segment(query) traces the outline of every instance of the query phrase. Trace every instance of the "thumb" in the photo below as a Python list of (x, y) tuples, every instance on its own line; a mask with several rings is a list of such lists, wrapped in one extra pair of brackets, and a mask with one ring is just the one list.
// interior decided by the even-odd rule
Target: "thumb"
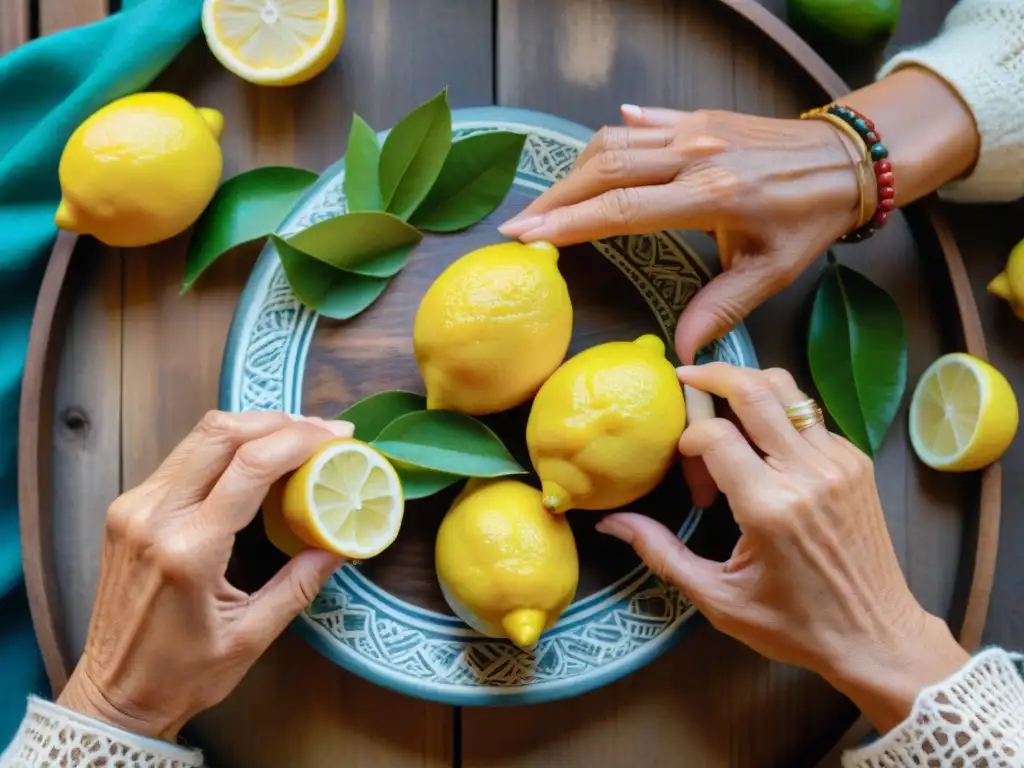
[(643, 515), (632, 513), (617, 513), (606, 516), (596, 526), (598, 531), (615, 537), (631, 545), (644, 563), (663, 581), (678, 587), (702, 612), (718, 591), (722, 564), (696, 555), (667, 528), (661, 523)]
[(713, 340), (719, 338), (739, 324), (746, 316), (790, 281), (788, 276), (780, 276), (781, 264), (771, 254), (733, 262), (733, 268), (717, 276), (695, 294), (680, 316), (675, 333), (676, 354), (684, 365), (690, 365), (701, 348)]
[(295, 556), (268, 582), (252, 596), (248, 618), (254, 628), (254, 633), (258, 634), (266, 647), (278, 636), (299, 613), (311, 603), (331, 574), (345, 562), (344, 557), (319, 549), (308, 549)]

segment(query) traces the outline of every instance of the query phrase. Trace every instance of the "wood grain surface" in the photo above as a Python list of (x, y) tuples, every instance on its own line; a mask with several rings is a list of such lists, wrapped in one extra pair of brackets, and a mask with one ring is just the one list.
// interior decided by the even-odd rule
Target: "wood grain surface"
[[(321, 170), (342, 154), (353, 110), (381, 129), (446, 84), (456, 106), (496, 103), (547, 110), (594, 127), (616, 120), (619, 102), (722, 108), (789, 116), (822, 97), (812, 81), (725, 9), (695, 0), (416, 0), (348, 0), (349, 36), (338, 61), (315, 81), (289, 90), (257, 89), (223, 72), (200, 43), (193, 44), (158, 84), (226, 113), (225, 175), (275, 162)], [(454, 709), (393, 695), (339, 670), (287, 632), (226, 702), (198, 719), (189, 734), (206, 749), (211, 766), (496, 766), (583, 765), (807, 766), (825, 752), (854, 717), (851, 705), (808, 674), (768, 662), (704, 626), (674, 651), (626, 680), (578, 699), (516, 710)], [(206, 410), (215, 406), (224, 335), (255, 254), (235, 253), (209, 272), (191, 294), (178, 298), (185, 238), (155, 247), (125, 252), (102, 248), (72, 265), (74, 291), (60, 353), (53, 407), (53, 502), (62, 524), (54, 539), (61, 566), (56, 588), (64, 611), (64, 652), (73, 659), (81, 649), (95, 582), (100, 531), (106, 507), (119, 491), (141, 481)], [(977, 487), (917, 469), (906, 445), (904, 412), (878, 462), (879, 484), (902, 563), (921, 601), (942, 615), (948, 612), (963, 529), (962, 510), (973, 508)], [(372, 311), (341, 333), (319, 328), (306, 383), (306, 411), (326, 414), (359, 396), (359, 386), (411, 377), (407, 363), (380, 366), (380, 349), (408, 351), (401, 318), (370, 323)], [(910, 380), (951, 341), (940, 334), (944, 304), (902, 221), (869, 244), (839, 254), (897, 296), (911, 336)], [(809, 389), (801, 349), (804, 309), (820, 265), (756, 314), (751, 326), (762, 365), (789, 366)], [(958, 236), (968, 234), (973, 279), (979, 291), (1006, 252), (1013, 220), (970, 209), (953, 218)], [(378, 579), (427, 604), (437, 600), (428, 581), (395, 578), (421, 569), (428, 530), (379, 566)], [(98, 0), (40, 0), (38, 17), (43, 33), (89, 20), (105, 10)], [(999, 333), (993, 357), (1024, 383), (1024, 363), (1011, 345), (1016, 320), (989, 302), (984, 318)], [(951, 0), (904, 0), (915, 29), (901, 29), (901, 41), (920, 39), (935, 30)], [(10, 45), (9, 20), (28, 26), (27, 2), (0, 0), (0, 52)], [(412, 286), (427, 280), (441, 261), (416, 256), (423, 269), (400, 277)], [(1024, 623), (1003, 619), (1001, 640), (1024, 639)], [(339, 361), (359, 361), (373, 376), (357, 377)], [(625, 308), (630, 328), (646, 322)], [(782, 0), (764, 0), (770, 10), (781, 12)], [(1015, 582), (1001, 587), (1008, 601)]]

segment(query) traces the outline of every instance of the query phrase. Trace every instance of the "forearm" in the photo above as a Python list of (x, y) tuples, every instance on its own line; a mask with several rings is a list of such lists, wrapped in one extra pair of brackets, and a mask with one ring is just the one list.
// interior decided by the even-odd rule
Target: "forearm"
[(970, 656), (957, 642), (945, 622), (922, 611), (907, 626), (891, 631), (881, 632), (861, 643), (850, 646), (831, 658), (822, 674), (829, 683), (852, 700), (881, 733), (887, 733), (908, 717), (915, 701), (921, 691), (952, 676), (969, 661)]
[(908, 67), (846, 96), (842, 102), (870, 117), (882, 135), (896, 179), (896, 199), (899, 206), (905, 205), (932, 192), (967, 173), (977, 160), (980, 146), (980, 137), (971, 112), (958, 95), (944, 80), (927, 70), (914, 67)]

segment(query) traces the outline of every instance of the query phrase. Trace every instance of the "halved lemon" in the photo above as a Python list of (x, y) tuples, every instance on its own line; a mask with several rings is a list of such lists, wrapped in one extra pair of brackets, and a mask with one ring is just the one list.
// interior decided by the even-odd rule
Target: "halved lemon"
[(910, 435), (912, 446), (919, 459), (928, 466), (943, 471), (972, 471), (988, 465), (999, 459), (1013, 441), (1019, 422), (1018, 404), (1010, 384), (1000, 372), (986, 362), (968, 354), (956, 353), (942, 356), (927, 369), (917, 384), (910, 405)]
[(250, 82), (262, 85), (292, 85), (310, 79), (327, 67), (339, 51), (345, 32), (345, 10), (343, 0), (204, 0), (202, 22), (208, 45), (215, 56), (227, 69)]
[(367, 444), (351, 438), (343, 438), (326, 444), (288, 479), (284, 487), (282, 502), (283, 517), (288, 527), (305, 544), (334, 552), (352, 559), (364, 559), (375, 556), (390, 546), (398, 535), (404, 512), (404, 495), (397, 472), (385, 457)]

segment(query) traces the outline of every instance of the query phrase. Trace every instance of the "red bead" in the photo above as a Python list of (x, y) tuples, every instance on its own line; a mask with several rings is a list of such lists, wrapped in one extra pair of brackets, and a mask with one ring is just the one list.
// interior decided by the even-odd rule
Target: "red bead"
[(880, 142), (880, 137), (873, 131), (869, 131), (864, 137), (865, 142), (869, 144), (874, 144)]
[(879, 209), (872, 218), (872, 222), (876, 228), (880, 228), (884, 226), (890, 213)]
[(877, 179), (880, 186), (885, 187), (894, 187), (894, 174), (891, 172), (886, 172), (878, 175)]
[(886, 159), (879, 161), (875, 164), (875, 168), (876, 174), (888, 173), (892, 171), (892, 165), (890, 161)]
[(894, 188), (890, 186), (885, 186), (878, 189), (880, 199), (890, 199), (894, 198), (895, 192)]
[(868, 130), (874, 132), (875, 130), (875, 124), (870, 119), (864, 118), (868, 128)]
[(883, 199), (879, 201), (878, 209), (882, 211), (890, 212), (896, 208), (895, 203), (893, 199)]

